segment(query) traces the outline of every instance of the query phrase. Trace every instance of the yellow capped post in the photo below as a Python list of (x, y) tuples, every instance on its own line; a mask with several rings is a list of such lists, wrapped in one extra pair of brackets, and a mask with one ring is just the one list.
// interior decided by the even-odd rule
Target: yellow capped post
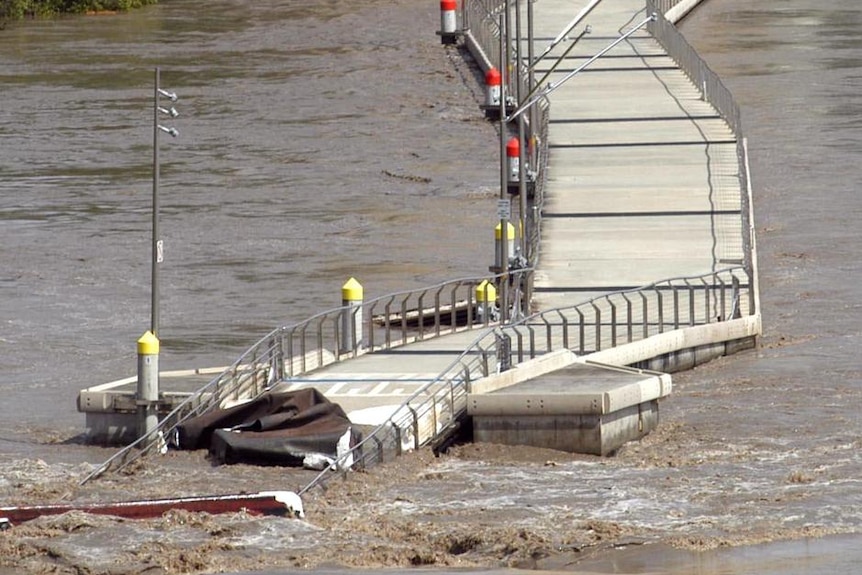
[(486, 324), (491, 321), (496, 321), (498, 317), (496, 304), (497, 292), (495, 285), (487, 280), (484, 280), (475, 287), (475, 297), (477, 304), (477, 310), (478, 320), (482, 323)]
[[(502, 221), (495, 226), (495, 265), (498, 270), (503, 270), (503, 258), (504, 257), (503, 244)], [(506, 222), (507, 229), (506, 240), (506, 248), (507, 259), (512, 257), (514, 254), (515, 230), (515, 226), (509, 222)]]
[(355, 278), (351, 277), (342, 287), (342, 301), (343, 305), (348, 305), (348, 302), (363, 301), (363, 287)]
[(352, 276), (342, 287), (342, 333), (340, 349), (342, 353), (356, 352), (360, 347), (363, 337), (362, 331), (363, 327), (362, 305), (363, 301), (363, 286)]
[(480, 303), (495, 302), (496, 300), (496, 289), (495, 285), (487, 280), (483, 280), (475, 289), (476, 301)]
[(158, 338), (151, 331), (147, 331), (137, 342), (138, 362), (138, 372), (136, 401), (137, 407), (137, 430), (140, 438), (154, 433), (158, 425), (159, 375), (159, 353), (160, 343)]
[[(514, 240), (515, 236), (515, 226), (511, 222), (507, 222), (507, 227), (508, 231), (507, 238), (509, 240)], [(500, 223), (498, 223), (495, 228), (495, 239), (499, 240), (502, 236), (502, 228)]]
[(158, 338), (150, 331), (148, 331), (137, 340), (137, 353), (140, 355), (158, 355), (160, 342)]

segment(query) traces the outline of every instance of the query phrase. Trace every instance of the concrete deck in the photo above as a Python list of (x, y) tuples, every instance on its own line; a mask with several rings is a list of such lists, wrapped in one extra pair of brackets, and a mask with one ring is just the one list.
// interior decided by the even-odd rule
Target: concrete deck
[(282, 384), (282, 389), (291, 390), (308, 387), (316, 387), (332, 401), (338, 403), (348, 412), (383, 406), (398, 406), (427, 384), (437, 379), (469, 346), (480, 334), (482, 330), (472, 330), (414, 343), (394, 349), (367, 354), (342, 362), (333, 364), (300, 377), (290, 379)]
[(670, 394), (672, 383), (668, 374), (588, 363), (576, 363), (568, 367), (486, 393), (469, 395), (467, 411), (473, 418), (474, 440), (504, 444), (524, 444), (573, 452), (608, 456), (625, 443), (646, 435), (658, 425), (658, 400)]

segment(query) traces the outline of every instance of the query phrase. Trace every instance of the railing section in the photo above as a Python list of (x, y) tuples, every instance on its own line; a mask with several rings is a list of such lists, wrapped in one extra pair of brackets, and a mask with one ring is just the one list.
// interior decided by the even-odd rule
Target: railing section
[[(429, 287), (387, 295), (356, 306), (348, 305), (323, 312), (297, 324), (273, 330), (245, 352), (229, 367), (181, 403), (161, 420), (152, 435), (142, 437), (120, 451), (86, 478), (84, 482), (109, 470), (120, 470), (139, 457), (170, 445), (178, 426), (191, 418), (223, 405), (254, 398), (284, 380), (299, 376), (337, 361), (461, 331), (487, 327), (497, 321), (498, 311), (492, 295), (500, 281), (508, 281), (512, 287), (524, 285), (532, 270), (528, 268), (486, 278), (468, 278), (452, 280)], [(514, 299), (508, 303), (514, 316), (524, 316), (523, 310), (513, 309), (522, 303)], [(519, 290), (511, 289), (512, 295)]]
[[(506, 89), (504, 96), (512, 105), (517, 106), (516, 96), (520, 95), (522, 101), (527, 101), (532, 89), (527, 51), (522, 48), (527, 45), (525, 38), (516, 36), (516, 32), (531, 28), (531, 22), (521, 14), (518, 1), (508, 3), (497, 0), (465, 0), (462, 5), (462, 24), (466, 47), (483, 72), (493, 67), (503, 73)], [(520, 197), (514, 197), (523, 218), (525, 238), (524, 252), (528, 267), (535, 267), (538, 257), (541, 232), (541, 218), (548, 160), (549, 101), (543, 97), (526, 113), (525, 130), (525, 147), (529, 186), (528, 196), (522, 202)], [(505, 21), (507, 4), (510, 11), (508, 18), (511, 28), (501, 43), (501, 22)], [(515, 122), (505, 122), (506, 130), (517, 136), (518, 126)], [(525, 291), (528, 301), (531, 294), (532, 276), (529, 276)], [(501, 46), (505, 46), (508, 53), (504, 63)], [(521, 19), (520, 26), (514, 26), (517, 18)], [(505, 62), (513, 63), (508, 67)], [(522, 0), (525, 5), (529, 0)]]
[(500, 71), (500, 31), (499, 20), (504, 8), (504, 4), (498, 0), (466, 0), (462, 5), (462, 24), (467, 46), (484, 73), (491, 67), (496, 67)]
[(466, 412), (467, 398), (471, 382), (504, 371), (518, 364), (557, 350), (568, 349), (581, 356), (641, 340), (671, 330), (731, 320), (754, 313), (751, 303), (749, 279), (744, 267), (734, 267), (701, 276), (670, 279), (633, 290), (602, 295), (570, 307), (541, 312), (511, 324), (491, 326), (481, 332), (469, 347), (434, 380), (413, 394), (388, 420), (373, 431), (352, 450), (322, 472), (301, 491), (306, 491), (344, 473), (350, 469), (362, 469), (395, 457), (407, 450), (418, 449), (438, 439), (445, 430), (453, 428)]

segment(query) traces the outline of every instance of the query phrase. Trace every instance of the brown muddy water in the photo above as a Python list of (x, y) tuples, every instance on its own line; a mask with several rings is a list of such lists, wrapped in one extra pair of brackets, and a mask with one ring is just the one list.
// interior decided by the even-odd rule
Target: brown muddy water
[[(298, 488), (309, 478), (304, 472), (243, 466), (211, 467), (202, 454), (174, 454), (80, 488), (78, 481), (114, 451), (77, 445), (84, 418), (73, 409), (79, 388), (129, 375), (135, 369), (134, 342), (149, 326), (149, 245), (152, 67), (162, 66), (162, 85), (180, 94), (179, 140), (162, 139), (162, 229), (167, 245), (162, 277), (164, 369), (228, 363), (270, 328), (338, 304), (341, 283), (354, 274), (373, 295), (456, 276), (479, 275), (490, 265), (498, 172), (496, 133), (477, 113), (481, 92), (459, 54), (438, 44), (438, 7), (427, 2), (214, 2), (201, 11), (198, 3), (174, 0), (132, 14), (8, 25), (0, 34), (0, 322), (0, 502), (11, 504)], [(646, 439), (605, 460), (541, 450), (465, 444), (438, 459), (420, 452), (306, 496), (307, 521), (176, 514), (141, 522), (78, 515), (44, 518), (0, 534), (0, 573), (209, 573), (354, 568), (535, 568), (607, 573), (776, 574), (855, 573), (862, 562), (862, 407), (860, 246), (862, 113), (857, 94), (862, 77), (862, 7), (855, 0), (756, 2), (711, 0), (689, 17), (681, 29), (737, 96), (751, 149), (765, 332), (761, 348), (674, 376), (675, 394), (662, 404), (662, 426)]]

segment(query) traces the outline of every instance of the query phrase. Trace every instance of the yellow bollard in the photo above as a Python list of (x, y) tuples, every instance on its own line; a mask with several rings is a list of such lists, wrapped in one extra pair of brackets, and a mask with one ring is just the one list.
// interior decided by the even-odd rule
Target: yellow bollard
[(495, 285), (487, 280), (484, 280), (475, 287), (475, 297), (477, 304), (477, 313), (479, 322), (487, 325), (490, 321), (496, 321), (498, 316), (496, 307), (497, 291)]
[(159, 373), (159, 350), (160, 344), (159, 340), (151, 331), (147, 331), (137, 342), (138, 363), (137, 368), (137, 393), (136, 398), (138, 419), (137, 420), (137, 430), (139, 438), (148, 435), (155, 431), (158, 425)]
[[(503, 256), (502, 233), (501, 223), (498, 223), (495, 228), (495, 265), (499, 271), (503, 269)], [(511, 223), (507, 221), (507, 259), (511, 259), (514, 255), (515, 226)]]
[(342, 334), (340, 351), (343, 353), (348, 353), (360, 348), (363, 336), (362, 330), (363, 328), (362, 305), (363, 301), (363, 287), (355, 278), (351, 277), (342, 287), (342, 306), (345, 308), (342, 316)]

